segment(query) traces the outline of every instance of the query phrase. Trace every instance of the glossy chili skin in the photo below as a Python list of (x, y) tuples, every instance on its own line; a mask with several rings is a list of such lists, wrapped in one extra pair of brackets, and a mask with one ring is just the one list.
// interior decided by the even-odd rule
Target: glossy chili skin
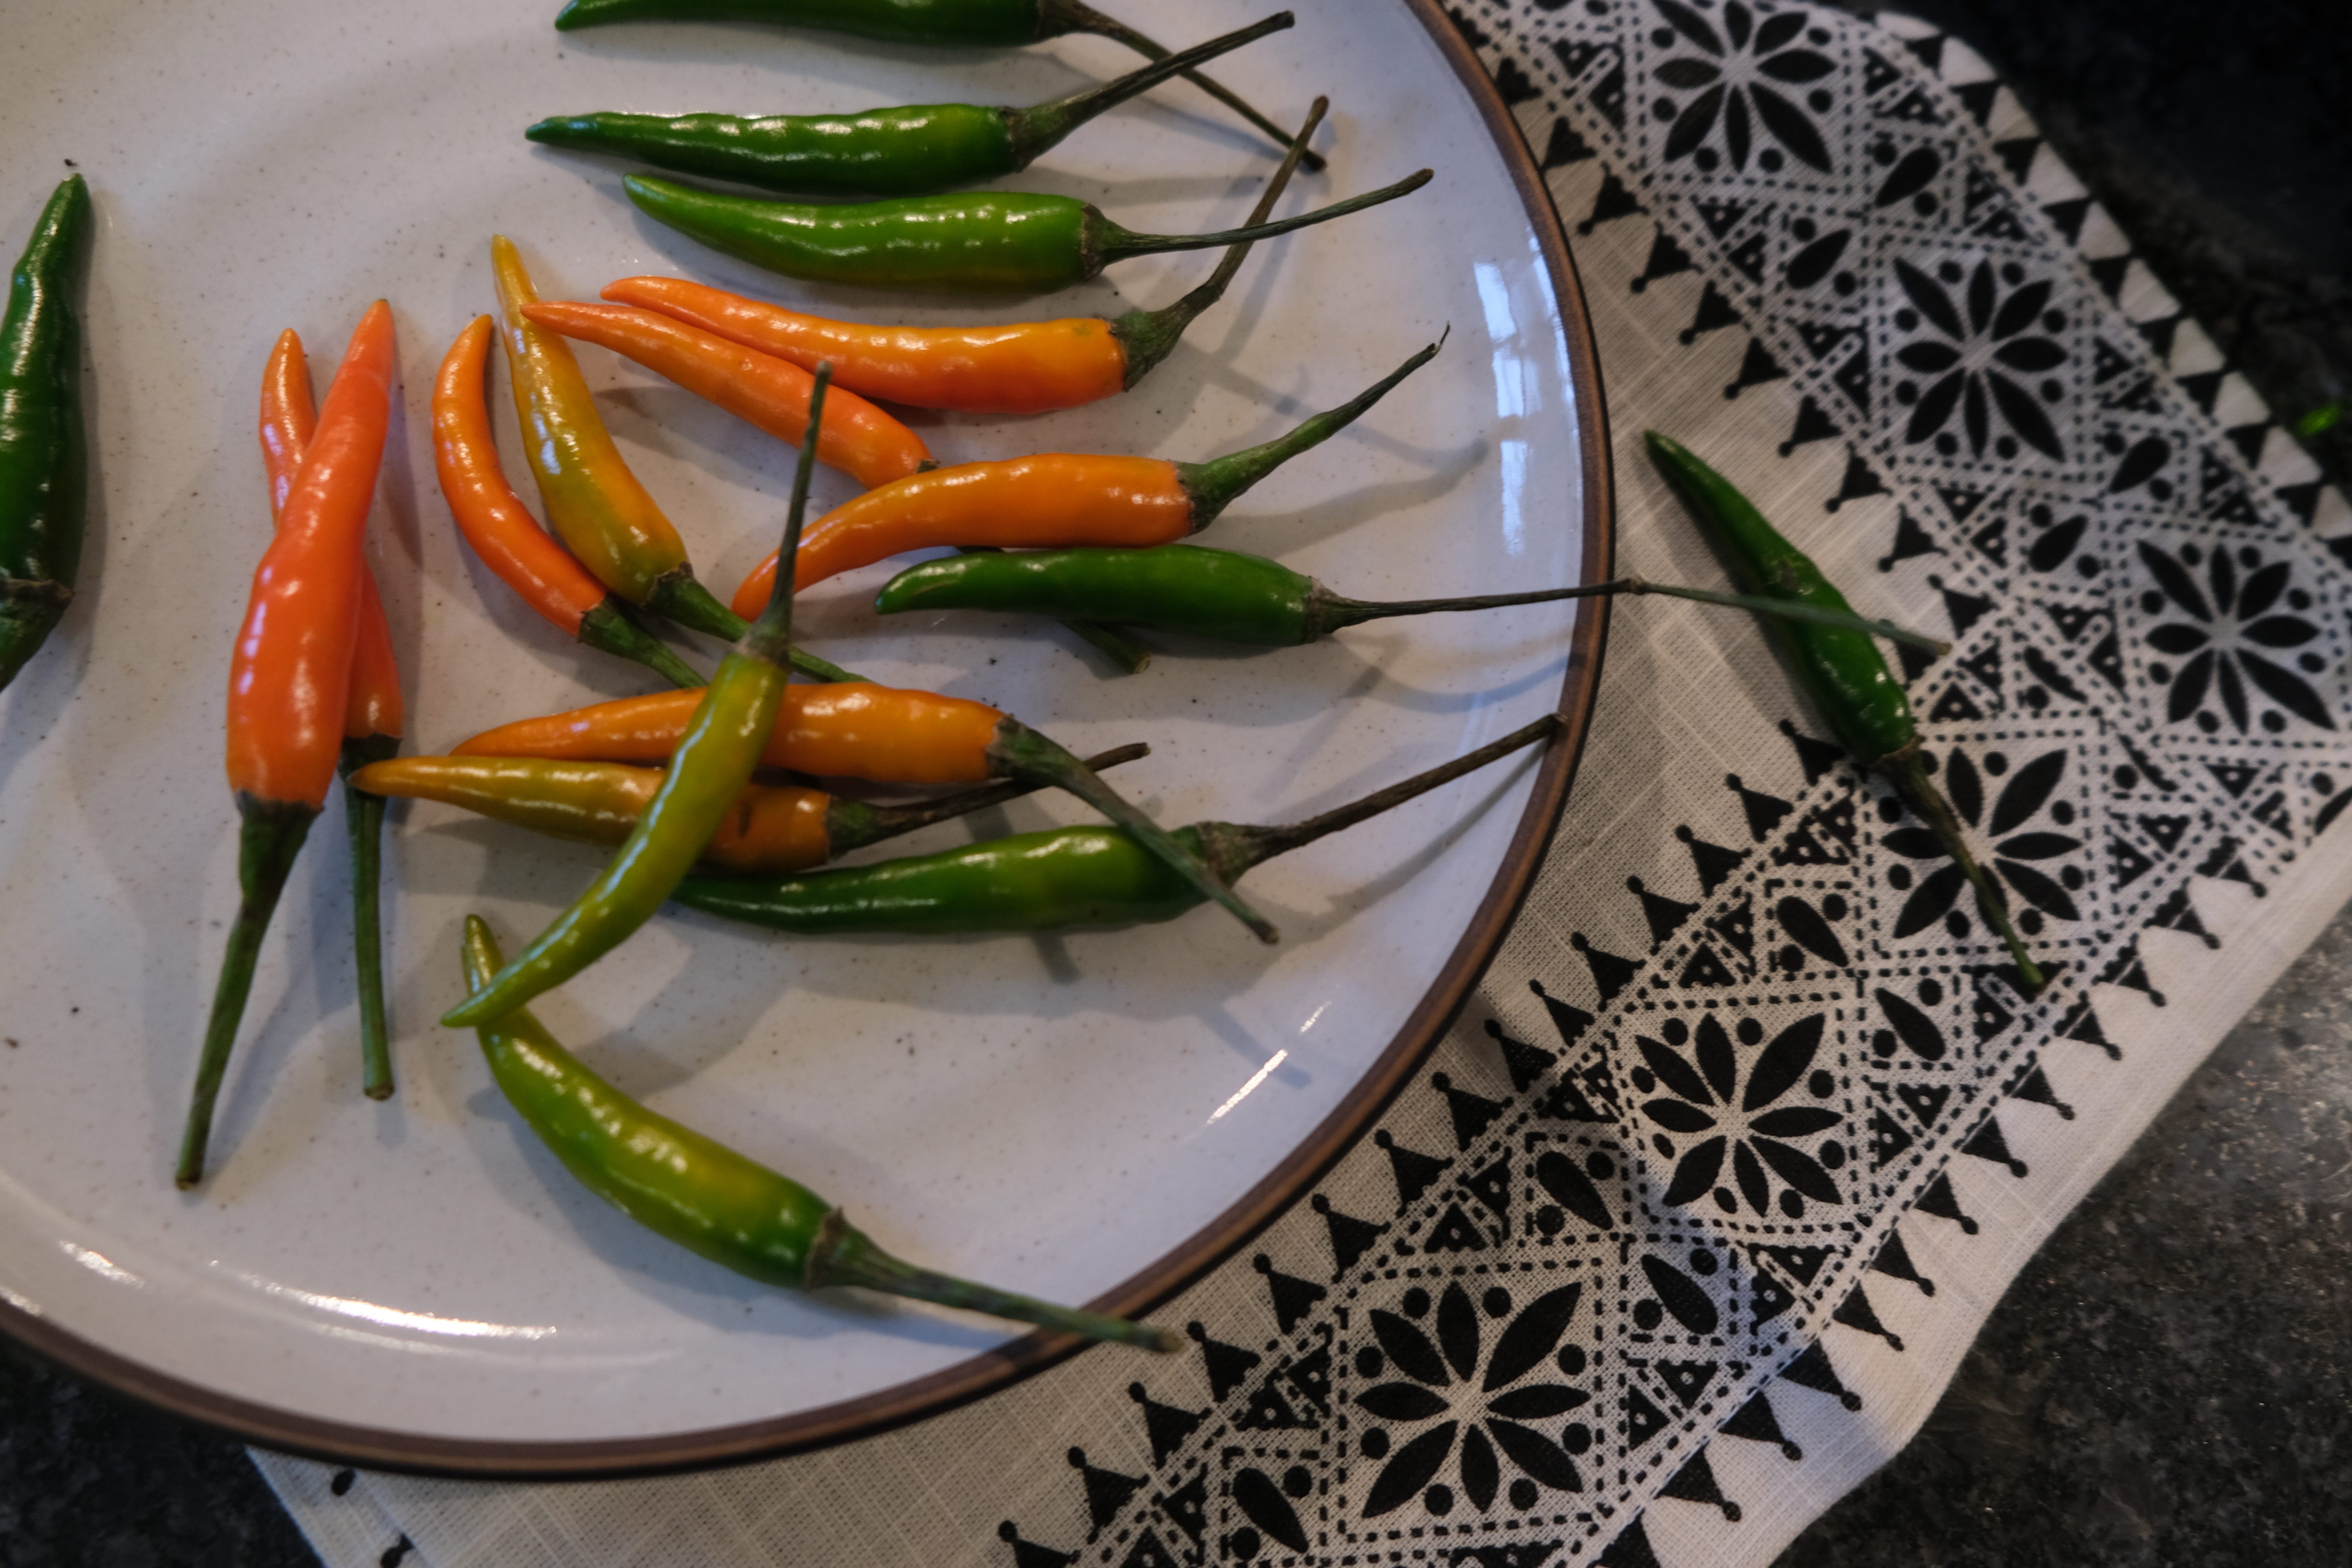
[(1090, 548), (942, 557), (917, 565), (893, 578), (877, 595), (877, 609), (885, 614), (954, 609), (977, 609), (1063, 616), (1083, 614), (1126, 625), (1255, 646), (1298, 646), (1319, 635), (1309, 612), (1320, 587), (1315, 580), (1262, 557), (1177, 543), (1139, 550)]
[(4, 689), (52, 631), (70, 601), (80, 559), (88, 492), (88, 455), (80, 383), (80, 327), (71, 295), (78, 265), (90, 225), (90, 203), (84, 179), (77, 173), (59, 184), (46, 205), (11, 275), (5, 315), (0, 317), (0, 688)]

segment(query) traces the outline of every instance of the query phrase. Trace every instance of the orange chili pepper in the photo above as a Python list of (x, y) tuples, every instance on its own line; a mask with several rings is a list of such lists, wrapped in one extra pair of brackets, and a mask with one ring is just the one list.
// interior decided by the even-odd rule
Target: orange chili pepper
[(233, 653), (227, 708), (226, 768), (240, 816), (240, 906), (229, 937), (205, 1037), (175, 1176), (181, 1187), (194, 1186), (202, 1177), (212, 1114), (250, 985), (260, 942), (293, 862), (337, 771), (356, 637), (363, 536), (389, 424), (394, 342), (390, 307), (378, 300), (359, 322), (287, 497), (277, 532), (255, 574), (250, 601)]
[(705, 679), (626, 615), (619, 600), (533, 521), (505, 479), (490, 428), (485, 389), (488, 347), (495, 331), (490, 316), (478, 316), (451, 345), (436, 377), (432, 406), (436, 465), (442, 493), (460, 531), (482, 562), (546, 620), (579, 641), (646, 665), (680, 687), (700, 687)]
[[(1206, 527), (1234, 500), (1286, 459), (1337, 434), (1438, 351), (1433, 343), (1348, 404), (1311, 417), (1283, 437), (1201, 464), (1129, 457), (1054, 454), (936, 468), (855, 497), (809, 526), (796, 555), (795, 584), (801, 587), (904, 552), (940, 546), (1069, 548), (1082, 545), (1141, 547), (1171, 542)], [(772, 554), (749, 574), (735, 595), (735, 608), (764, 605), (773, 587), (776, 562)]]
[[(654, 311), (578, 301), (552, 300), (526, 304), (522, 312), (530, 321), (567, 337), (595, 343), (627, 357), (797, 448), (805, 432), (813, 374), (802, 365)], [(818, 460), (848, 474), (868, 489), (919, 472), (931, 462), (929, 450), (914, 431), (855, 393), (835, 387), (828, 394), (819, 443)]]

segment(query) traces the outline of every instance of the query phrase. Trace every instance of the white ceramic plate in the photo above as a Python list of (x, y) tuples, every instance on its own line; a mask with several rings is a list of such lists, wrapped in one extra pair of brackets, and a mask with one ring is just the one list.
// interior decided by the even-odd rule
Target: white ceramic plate
[[(263, 0), (197, 7), (56, 2), (14, 13), (0, 61), (0, 243), (12, 252), (68, 161), (89, 176), (100, 218), (86, 310), (96, 487), (81, 598), (0, 706), (0, 1281), (7, 1328), (101, 1377), (262, 1440), (385, 1465), (566, 1474), (701, 1462), (835, 1438), (971, 1395), (1069, 1348), (951, 1313), (762, 1289), (646, 1234), (574, 1185), (497, 1097), (471, 1037), (433, 1023), (458, 995), (457, 931), (472, 910), (519, 945), (585, 885), (600, 857), (431, 807), (395, 810), (387, 855), (398, 1096), (360, 1098), (340, 806), (314, 835), (271, 931), (200, 1193), (176, 1194), (169, 1167), (235, 888), (235, 818), (218, 768), (225, 658), (268, 525), (253, 428), (259, 369), (280, 327), (301, 331), (321, 386), (369, 300), (393, 302), (404, 383), (371, 544), (408, 682), (411, 751), (439, 750), (488, 723), (650, 688), (635, 668), (565, 643), (467, 556), (435, 489), (425, 405), (442, 350), (491, 299), (488, 237), (512, 235), (551, 297), (639, 271), (678, 272), (847, 315), (935, 321), (1118, 311), (1176, 297), (1211, 257), (1147, 258), (1051, 301), (905, 301), (772, 280), (636, 217), (611, 162), (533, 149), (519, 132), (542, 114), (598, 108), (809, 111), (938, 100), (1027, 103), (1130, 68), (1118, 47), (1088, 37), (975, 58), (750, 27), (628, 26), (560, 36), (542, 4), (432, 0), (362, 9)], [(1226, 1253), (1322, 1168), (1409, 1070), (1490, 952), (1566, 793), (1603, 618), (1559, 605), (1368, 627), (1313, 648), (1261, 653), (1175, 647), (1141, 677), (1110, 679), (1059, 631), (978, 616), (883, 624), (869, 609), (880, 566), (806, 596), (804, 640), (878, 679), (991, 700), (1085, 751), (1143, 738), (1156, 753), (1115, 778), (1163, 820), (1289, 821), (1563, 710), (1574, 733), (1542, 763), (1522, 758), (1251, 874), (1246, 890), (1287, 934), (1268, 951), (1213, 909), (1162, 927), (1052, 938), (782, 942), (698, 916), (665, 919), (539, 1007), (551, 1027), (628, 1091), (813, 1184), (901, 1255), (1052, 1298), (1148, 1306)], [(1029, 422), (918, 417), (945, 461), (1057, 448), (1206, 457), (1261, 439), (1350, 395), (1450, 326), (1447, 351), (1356, 427), (1261, 485), (1204, 542), (1276, 554), (1358, 597), (1427, 596), (1573, 582), (1606, 567), (1606, 478), (1590, 342), (1556, 223), (1502, 106), (1426, 0), (1297, 0), (1299, 26), (1221, 62), (1219, 75), (1286, 120), (1328, 91), (1330, 173), (1299, 179), (1284, 212), (1435, 166), (1437, 182), (1402, 203), (1259, 248), (1226, 302), (1132, 395)], [(777, 537), (793, 454), (635, 367), (583, 349), (611, 425), (722, 597)], [(1129, 227), (1181, 232), (1238, 222), (1274, 158), (1214, 105), (1177, 84), (1083, 131), (1020, 183), (1090, 198)], [(1251, 0), (1169, 0), (1136, 10), (1180, 46), (1249, 21)], [(915, 850), (1084, 815), (1044, 798), (907, 842)]]

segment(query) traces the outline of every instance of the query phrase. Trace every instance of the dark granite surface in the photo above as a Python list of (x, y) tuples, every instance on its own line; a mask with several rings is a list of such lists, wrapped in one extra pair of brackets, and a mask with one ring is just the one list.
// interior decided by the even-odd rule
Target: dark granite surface
[[(2352, 914), (2345, 915), (2223, 1044), (2137, 1147), (2027, 1268), (1994, 1315), (1918, 1440), (1790, 1547), (1785, 1568), (1937, 1564), (2302, 1564), (2352, 1560)], [(2053, 142), (2276, 410), (2290, 420), (2352, 392), (2352, 28), (2341, 0), (1910, 0), (1903, 6), (1972, 41), (2015, 87)], [(83, 1385), (0, 1343), (0, 1563), (8, 1568), (307, 1568), (316, 1561), (235, 1444)], [(2352, 476), (2352, 419), (2311, 441), (2339, 483)]]

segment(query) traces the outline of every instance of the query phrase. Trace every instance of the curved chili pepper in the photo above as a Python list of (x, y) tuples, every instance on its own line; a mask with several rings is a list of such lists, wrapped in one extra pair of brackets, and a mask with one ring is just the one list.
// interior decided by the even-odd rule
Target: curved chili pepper
[(50, 634), (70, 603), (79, 563), (88, 492), (88, 453), (80, 390), (80, 328), (70, 296), (74, 273), (89, 225), (90, 204), (84, 180), (78, 173), (60, 184), (48, 200), (12, 274), (5, 314), (0, 317), (0, 689), (4, 689)]
[[(1972, 855), (1953, 809), (1927, 776), (1908, 700), (1867, 634), (1768, 617), (1766, 624), (1801, 688), (1811, 697), (1839, 741), (1859, 763), (1885, 775), (1906, 805), (1928, 826), (1974, 889), (1982, 919), (2004, 940), (2029, 994), (2042, 989), (2046, 978), (2026, 952), (1996, 891)], [(1737, 488), (1679, 444), (1654, 430), (1643, 436), (1654, 463), (1699, 522), (1738, 585), (1749, 592), (1793, 599), (1843, 611), (1851, 606), (1810, 558), (1788, 542)]]
[(1728, 595), (1626, 577), (1588, 585), (1499, 595), (1393, 602), (1367, 602), (1334, 595), (1321, 582), (1263, 557), (1179, 543), (1138, 550), (1085, 548), (944, 557), (911, 567), (886, 584), (875, 602), (880, 613), (958, 609), (1097, 616), (1124, 624), (1257, 646), (1301, 646), (1357, 624), (1389, 617), (1466, 611), (1622, 595), (1671, 596), (1885, 637), (1946, 653), (1948, 643), (1853, 614), (1765, 595)]
[[(600, 291), (606, 300), (641, 306), (808, 368), (822, 360), (835, 364), (837, 385), (904, 405), (980, 414), (1032, 414), (1081, 405), (1129, 389), (1171, 353), (1191, 322), (1221, 299), (1252, 247), (1244, 241), (1231, 247), (1209, 279), (1170, 306), (1130, 311), (1115, 320), (1092, 317), (1007, 325), (928, 329), (879, 326), (825, 320), (678, 278), (636, 277), (618, 280)], [(1247, 221), (1253, 226), (1266, 220), (1329, 103), (1319, 97)]]
[[(688, 627), (734, 641), (745, 635), (748, 617), (734, 617), (697, 581), (678, 533), (627, 466), (601, 420), (572, 353), (561, 336), (533, 323), (521, 311), (538, 297), (515, 246), (502, 235), (492, 237), (494, 270), (503, 317), (502, 339), (525, 446), (551, 530), (578, 561), (613, 594)], [(850, 679), (839, 668), (796, 649), (791, 651), (792, 666), (824, 680)]]
[[(525, 305), (523, 313), (532, 323), (567, 337), (596, 343), (643, 365), (781, 440), (798, 446), (805, 431), (813, 376), (800, 365), (654, 311), (615, 305), (574, 301), (544, 301)], [(855, 393), (835, 387), (827, 397), (827, 416), (818, 447), (820, 459), (869, 489), (922, 471), (933, 462), (924, 443), (911, 429)]]
[(706, 682), (698, 672), (627, 616), (620, 601), (540, 528), (508, 485), (491, 432), (485, 393), (488, 349), (495, 330), (489, 316), (478, 316), (453, 342), (436, 375), (432, 411), (436, 472), (443, 495), (461, 532), (480, 560), (546, 620), (584, 645), (637, 661), (682, 688), (698, 689)]
[[(657, 1234), (751, 1279), (799, 1289), (854, 1287), (1028, 1323), (1098, 1341), (1171, 1352), (1183, 1342), (1170, 1331), (1088, 1310), (1064, 1308), (913, 1266), (885, 1252), (824, 1198), (781, 1173), (647, 1109), (594, 1074), (556, 1042), (528, 1010), (518, 1009), (479, 1023), (477, 1034), (493, 1077), (510, 1106), (585, 1187)], [(462, 947), (464, 977), (478, 997), (503, 960), (499, 947), (480, 916), (467, 916)]]
[[(1047, 830), (868, 866), (769, 879), (688, 877), (671, 894), (676, 901), (703, 911), (801, 934), (905, 932), (938, 934), (1048, 931), (1164, 921), (1198, 906), (1202, 899), (1118, 829), (1087, 826)], [(1222, 879), (1230, 883), (1256, 864), (1379, 814), (1553, 733), (1557, 716), (1548, 715), (1498, 741), (1362, 799), (1297, 824), (1271, 827), (1206, 822), (1179, 830), (1179, 837), (1199, 851)]]
[(629, 174), (622, 182), (632, 202), (647, 216), (711, 247), (784, 276), (830, 283), (931, 291), (1047, 293), (1085, 282), (1114, 262), (1146, 254), (1223, 247), (1293, 232), (1398, 198), (1425, 185), (1433, 173), (1425, 168), (1394, 184), (1289, 218), (1204, 235), (1166, 236), (1131, 232), (1075, 197), (1038, 193), (999, 192), (901, 198), (864, 204), (807, 205), (708, 191), (655, 176)]
[[(622, 763), (511, 757), (423, 756), (387, 760), (361, 771), (360, 785), (377, 794), (445, 803), (551, 837), (613, 847), (625, 841), (663, 782), (661, 770)], [(929, 802), (881, 805), (795, 785), (747, 784), (700, 858), (705, 866), (734, 873), (776, 873), (816, 867), (866, 845), (1009, 801), (1044, 786), (1041, 781), (1022, 780), (971, 789)], [(1099, 772), (1148, 754), (1149, 747), (1130, 744), (1087, 760), (1087, 767)]]
[(542, 144), (636, 158), (664, 169), (750, 184), (788, 194), (824, 196), (920, 195), (1016, 174), (1090, 119), (1194, 66), (1294, 24), (1291, 13), (1283, 12), (1102, 85), (1026, 109), (940, 103), (880, 109), (853, 114), (744, 117), (707, 112), (675, 116), (611, 112), (551, 117), (526, 129), (526, 138)]
[[(557, 28), (568, 30), (605, 22), (635, 20), (746, 20), (810, 27), (875, 38), (919, 44), (1013, 47), (1033, 43), (1078, 31), (1110, 38), (1155, 61), (1172, 58), (1167, 48), (1077, 0), (569, 0), (556, 20)], [(1185, 69), (1182, 77), (1232, 109), (1279, 143), (1285, 139), (1281, 129), (1230, 90), (1194, 70)], [(1321, 170), (1320, 157), (1310, 159), (1308, 167)]]
[[(1145, 546), (1171, 542), (1207, 527), (1231, 503), (1282, 463), (1342, 430), (1439, 351), (1432, 343), (1350, 402), (1308, 418), (1285, 437), (1201, 464), (1130, 457), (1051, 454), (934, 469), (862, 494), (828, 513), (809, 529), (795, 566), (802, 588), (892, 555), (942, 545), (990, 545), (1003, 547)], [(773, 580), (776, 560), (772, 556), (754, 568), (736, 592), (735, 607), (764, 602)]]
[[(385, 801), (352, 782), (355, 771), (396, 753), (403, 728), (404, 705), (390, 631), (373, 572), (362, 562), (360, 569), (358, 611), (338, 769), (345, 783), (347, 837), (352, 862), (355, 952), (365, 1095), (382, 1100), (394, 1092), (382, 971), (381, 900), (381, 837)], [(280, 334), (265, 368), (257, 422), (274, 524), (278, 523), (318, 423), (310, 378), (299, 335), (289, 328)]]
[(255, 574), (251, 595), (233, 655), (227, 706), (227, 773), (240, 816), (240, 905), (230, 931), (205, 1036), (176, 1173), (183, 1189), (201, 1181), (214, 1107), (241, 1019), (261, 941), (292, 865), (337, 772), (354, 646), (363, 534), (389, 424), (394, 337), (389, 307), (378, 300), (362, 319), (333, 381), (272, 540)]

